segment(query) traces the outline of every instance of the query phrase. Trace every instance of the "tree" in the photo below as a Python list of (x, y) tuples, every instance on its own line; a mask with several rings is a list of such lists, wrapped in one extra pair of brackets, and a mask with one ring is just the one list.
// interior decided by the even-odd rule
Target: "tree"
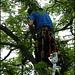
[[(31, 69), (33, 69), (30, 63), (29, 65), (28, 63), (30, 62), (32, 62), (33, 65), (38, 63), (35, 60), (35, 59), (32, 54), (33, 54), (34, 50), (34, 40), (32, 40), (32, 37), (29, 30), (27, 30), (29, 20), (28, 17), (29, 15), (27, 13), (27, 9), (34, 3), (35, 3), (34, 10), (36, 10), (37, 6), (40, 7), (41, 7), (36, 0), (9, 0), (11, 1), (7, 0), (2, 0), (1, 2), (0, 0), (1, 4), (1, 8), (0, 6), (2, 13), (6, 13), (7, 14), (8, 12), (8, 18), (0, 24), (0, 33), (1, 31), (0, 38), (1, 36), (0, 41), (0, 47), (1, 49), (5, 47), (9, 49), (10, 50), (7, 56), (4, 56), (6, 57), (0, 60), (2, 68), (1, 69), (2, 73), (13, 75), (14, 74), (22, 74), (22, 75), (26, 73), (27, 74), (25, 75), (30, 74)], [(50, 14), (53, 18), (53, 25), (55, 29), (54, 30), (56, 39), (56, 41), (57, 39), (60, 44), (60, 46), (59, 50), (62, 54), (63, 58), (63, 62), (61, 74), (62, 75), (66, 74), (67, 75), (71, 75), (69, 74), (73, 73), (73, 68), (72, 64), (74, 61), (74, 41), (67, 47), (67, 42), (71, 40), (74, 40), (75, 37), (73, 36), (75, 35), (74, 32), (74, 27), (75, 11), (75, 5), (74, 7), (75, 1), (73, 0), (50, 0), (48, 4), (45, 4), (45, 6), (43, 8), (46, 13)], [(64, 37), (62, 40), (61, 37), (57, 34), (61, 31), (63, 31), (68, 30), (70, 33), (70, 35), (63, 36), (65, 37), (68, 36), (66, 37), (70, 37), (73, 39), (68, 39), (64, 41)], [(5, 59), (11, 54), (13, 50), (16, 50), (18, 55), (19, 55), (18, 57), (14, 59), (15, 58), (7, 60)], [(58, 21), (57, 18), (59, 16), (60, 14), (60, 17)], [(26, 67), (27, 64), (30, 66), (28, 67)], [(16, 12), (16, 11), (18, 11), (17, 15)], [(40, 63), (37, 65), (34, 66), (38, 66)], [(20, 66), (21, 66), (23, 67), (20, 68)], [(40, 74), (39, 70), (38, 73)], [(45, 62), (44, 64), (46, 65)], [(18, 66), (19, 66), (19, 67), (15, 67)], [(72, 70), (69, 69), (71, 68)], [(4, 18), (3, 16), (2, 18)], [(43, 67), (45, 67), (44, 65)], [(42, 63), (43, 65), (43, 62)]]

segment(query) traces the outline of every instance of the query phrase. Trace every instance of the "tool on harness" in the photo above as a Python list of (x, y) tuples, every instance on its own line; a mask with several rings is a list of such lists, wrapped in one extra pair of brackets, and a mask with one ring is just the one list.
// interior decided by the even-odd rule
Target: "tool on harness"
[(56, 41), (53, 42), (55, 42), (54, 46), (54, 50), (55, 50), (52, 54), (51, 51), (51, 42), (52, 34), (50, 34), (49, 41), (49, 57), (48, 58), (53, 65), (53, 70), (52, 75), (55, 75), (56, 69), (56, 65), (58, 61), (58, 53), (56, 51)]
[[(44, 50), (44, 40), (43, 36), (46, 37), (43, 35), (42, 35), (42, 46), (41, 57), (41, 62), (44, 58), (45, 53)], [(42, 34), (45, 34), (43, 32), (42, 32)]]
[(51, 36), (49, 38), (49, 57), (51, 53), (51, 41), (52, 33)]
[(37, 34), (35, 34), (36, 41), (35, 42), (35, 46), (37, 50), (38, 53), (39, 51), (38, 45), (39, 43), (37, 38)]
[(42, 32), (44, 38), (46, 39), (44, 32)]

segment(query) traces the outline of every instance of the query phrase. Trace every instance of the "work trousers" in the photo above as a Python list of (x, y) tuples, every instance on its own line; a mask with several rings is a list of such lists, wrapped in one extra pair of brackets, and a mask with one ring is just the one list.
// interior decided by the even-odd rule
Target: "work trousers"
[[(54, 51), (54, 35), (52, 29), (48, 27), (43, 27), (39, 29), (36, 33), (37, 36), (36, 36), (36, 40), (35, 40), (35, 57), (37, 62), (43, 61), (49, 64), (51, 64), (51, 62), (49, 60), (48, 57), (49, 57), (49, 42), (50, 40), (49, 40), (49, 37), (51, 37), (51, 52), (53, 52)], [(43, 54), (44, 54), (43, 59), (41, 54), (42, 50), (43, 50)], [(42, 42), (42, 39), (43, 39), (44, 43)], [(42, 45), (42, 43), (44, 44)], [(52, 37), (51, 37), (52, 36)], [(42, 47), (43, 46), (43, 47)], [(42, 48), (43, 48), (43, 49)]]

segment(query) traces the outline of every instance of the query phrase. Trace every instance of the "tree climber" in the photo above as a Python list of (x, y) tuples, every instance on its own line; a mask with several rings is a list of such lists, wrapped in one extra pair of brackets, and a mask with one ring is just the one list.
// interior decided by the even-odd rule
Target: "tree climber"
[[(49, 59), (48, 61), (49, 51), (49, 36), (53, 36), (50, 38), (52, 39), (51, 42), (51, 48), (52, 46), (51, 51), (54, 50), (54, 46), (53, 42), (54, 44), (53, 38), (54, 40), (53, 30), (54, 30), (52, 22), (50, 16), (48, 14), (44, 13), (42, 8), (38, 8), (40, 9), (36, 11), (32, 11), (34, 10), (30, 8), (28, 10), (28, 14), (30, 15), (29, 26), (30, 31), (35, 41), (35, 57), (37, 62), (43, 61), (47, 63), (50, 63)], [(34, 27), (35, 25), (35, 29), (34, 31)]]

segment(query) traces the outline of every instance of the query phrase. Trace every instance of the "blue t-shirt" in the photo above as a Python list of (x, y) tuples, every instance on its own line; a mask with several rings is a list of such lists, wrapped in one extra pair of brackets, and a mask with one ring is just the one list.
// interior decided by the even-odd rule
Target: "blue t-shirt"
[(49, 15), (41, 11), (36, 11), (38, 12), (32, 12), (30, 16), (30, 20), (33, 20), (34, 21), (34, 25), (36, 25), (36, 30), (41, 26), (49, 26), (53, 29), (54, 29), (53, 26), (52, 22)]

